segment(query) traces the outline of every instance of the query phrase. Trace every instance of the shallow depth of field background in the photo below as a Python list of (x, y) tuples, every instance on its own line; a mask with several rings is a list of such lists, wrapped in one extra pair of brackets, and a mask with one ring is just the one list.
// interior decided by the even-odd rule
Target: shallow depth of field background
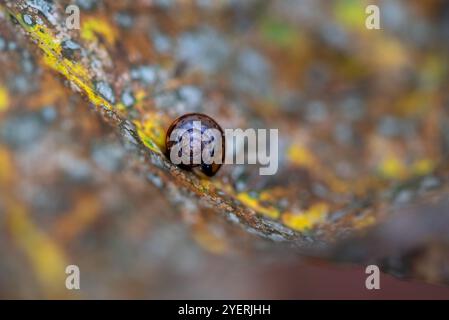
[[(449, 45), (449, 2), (441, 0), (327, 1), (147, 1), (80, 0), (76, 1), (10, 0), (0, 1), (0, 298), (449, 298), (449, 269), (448, 240), (449, 220), (447, 196), (449, 129), (448, 61)], [(163, 155), (164, 131), (174, 118), (188, 112), (205, 112), (226, 128), (279, 128), (279, 172), (273, 176), (260, 176), (256, 165), (228, 165), (214, 179), (200, 179), (169, 164)], [(366, 291), (364, 267), (372, 263), (382, 267), (381, 291)], [(65, 267), (73, 263), (81, 268), (81, 291), (70, 291), (65, 288)], [(81, 10), (81, 30), (66, 29), (64, 7), (75, 3)], [(379, 5), (381, 30), (365, 29), (367, 4)]]

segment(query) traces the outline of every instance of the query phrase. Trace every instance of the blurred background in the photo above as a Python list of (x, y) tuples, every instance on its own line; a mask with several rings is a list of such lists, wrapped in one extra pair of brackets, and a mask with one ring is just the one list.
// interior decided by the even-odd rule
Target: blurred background
[[(303, 0), (265, 1), (87, 0), (65, 1), (32, 0), (0, 1), (0, 294), (0, 298), (76, 299), (131, 298), (231, 299), (358, 298), (449, 298), (448, 204), (449, 96), (449, 2), (442, 0), (337, 0), (329, 1)], [(175, 118), (190, 111), (210, 114), (223, 128), (279, 128), (279, 172), (273, 176), (260, 176), (256, 165), (225, 165), (216, 177), (206, 179), (176, 168), (163, 156), (165, 131)], [(365, 266), (376, 263), (382, 269), (381, 290), (368, 291), (365, 287)], [(73, 264), (81, 269), (81, 290), (71, 292), (65, 288), (65, 266)], [(366, 29), (366, 6), (376, 4), (380, 11), (380, 30)], [(70, 4), (80, 9), (80, 28), (70, 28), (73, 11), (65, 12)]]

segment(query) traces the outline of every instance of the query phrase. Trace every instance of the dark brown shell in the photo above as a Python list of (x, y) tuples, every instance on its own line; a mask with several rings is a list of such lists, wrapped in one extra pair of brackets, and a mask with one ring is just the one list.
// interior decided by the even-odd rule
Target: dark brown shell
[[(206, 164), (202, 162), (200, 165), (196, 164), (183, 164), (177, 165), (183, 169), (190, 170), (199, 166), (202, 173), (209, 177), (213, 176), (217, 173), (225, 159), (225, 138), (223, 130), (214, 119), (204, 114), (198, 113), (190, 113), (183, 115), (173, 121), (168, 130), (167, 130), (165, 142), (166, 148), (166, 155), (170, 160), (170, 154), (172, 147), (178, 143), (177, 141), (171, 141), (170, 137), (174, 129), (184, 129), (191, 130), (193, 125), (193, 121), (201, 121), (201, 131), (203, 134), (206, 129), (217, 129), (221, 132), (222, 138), (221, 143), (222, 141), (221, 151), (222, 149), (222, 163), (218, 163)], [(202, 141), (201, 146), (201, 150), (203, 150), (204, 144)], [(191, 160), (193, 159), (193, 155), (191, 152)]]

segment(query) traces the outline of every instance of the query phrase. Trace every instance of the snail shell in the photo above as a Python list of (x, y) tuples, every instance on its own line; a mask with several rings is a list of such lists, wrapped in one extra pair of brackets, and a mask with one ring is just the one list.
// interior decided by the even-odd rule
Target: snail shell
[[(167, 131), (165, 143), (166, 145), (166, 154), (169, 159), (183, 169), (199, 171), (205, 175), (211, 177), (217, 173), (225, 159), (225, 139), (223, 130), (214, 119), (204, 114), (198, 113), (188, 113), (174, 120)], [(182, 159), (180, 164), (180, 157)]]

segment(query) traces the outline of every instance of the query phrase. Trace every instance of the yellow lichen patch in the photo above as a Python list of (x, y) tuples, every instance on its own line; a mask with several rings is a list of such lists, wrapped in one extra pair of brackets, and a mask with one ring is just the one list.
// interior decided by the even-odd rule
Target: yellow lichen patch
[(71, 76), (82, 79), (89, 79), (89, 73), (87, 69), (83, 65), (78, 63), (74, 63), (74, 62), (65, 58), (63, 60), (63, 64), (65, 65)]
[(199, 187), (201, 190), (201, 192), (210, 193), (211, 190), (213, 190), (213, 188), (218, 188), (216, 187), (220, 185), (217, 183), (215, 183), (208, 178), (201, 177), (199, 181)]
[(314, 156), (313, 155), (308, 149), (303, 146), (299, 145), (291, 145), (287, 151), (287, 156), (290, 161), (291, 162), (296, 165), (299, 166), (308, 168), (312, 166), (315, 162)]
[(397, 157), (393, 155), (389, 155), (383, 159), (379, 165), (379, 171), (382, 176), (386, 178), (393, 179), (403, 179), (406, 177), (407, 173), (407, 169), (404, 163)]
[(16, 18), (24, 29), (29, 32), (32, 37), (37, 40), (37, 44), (43, 49), (45, 48), (45, 51), (50, 54), (57, 55), (61, 55), (62, 48), (59, 40), (53, 34), (48, 28), (42, 25), (29, 25), (24, 22), (22, 16), (16, 14)]
[(327, 183), (333, 191), (338, 192), (347, 192), (349, 188), (348, 184), (340, 180), (332, 171), (325, 167), (321, 165), (314, 155), (305, 147), (301, 145), (295, 144), (291, 145), (287, 151), (287, 157), (291, 163), (299, 167), (310, 169), (313, 173), (319, 177)]
[(9, 95), (8, 91), (5, 87), (1, 86), (0, 87), (0, 112), (4, 111), (8, 108), (9, 104)]
[(122, 112), (126, 112), (127, 107), (121, 102), (120, 102), (116, 104), (116, 107), (117, 111)]
[(25, 208), (19, 204), (11, 201), (7, 207), (8, 217), (7, 222), (13, 238), (15, 242), (24, 252), (29, 259), (39, 281), (45, 290), (53, 295), (63, 292), (65, 280), (65, 269), (67, 265), (63, 252), (55, 242), (54, 242), (32, 222)]
[(267, 191), (262, 191), (259, 196), (260, 201), (270, 201), (274, 199), (272, 198), (275, 198), (272, 190), (265, 190)]
[(357, 229), (364, 229), (373, 225), (376, 223), (376, 218), (372, 215), (369, 215), (362, 217), (355, 220), (353, 226)]
[(295, 230), (299, 231), (303, 231), (311, 229), (320, 223), (324, 221), (328, 213), (328, 205), (325, 203), (318, 203), (313, 205), (308, 209), (298, 214), (286, 213), (282, 215), (282, 220), (285, 225)]
[(91, 83), (88, 79), (88, 73), (86, 69), (82, 65), (74, 63), (66, 59), (61, 59), (53, 55), (46, 54), (44, 57), (44, 62), (50, 67), (63, 75), (74, 84), (84, 92), (87, 96), (90, 102), (96, 106), (102, 106), (110, 110), (113, 109), (113, 106), (93, 89)]
[(366, 5), (365, 1), (355, 0), (340, 0), (335, 3), (334, 11), (336, 19), (344, 25), (350, 28), (358, 31), (365, 28), (365, 21), (366, 17), (365, 10)]
[(113, 45), (117, 38), (117, 31), (107, 21), (102, 19), (88, 17), (82, 24), (81, 31), (81, 38), (87, 41), (97, 41), (97, 34), (104, 38), (109, 45)]
[(1, 146), (0, 147), (0, 185), (5, 185), (11, 182), (12, 178), (13, 166), (13, 162), (11, 158), (10, 152), (5, 148)]
[(42, 25), (29, 25), (24, 22), (22, 16), (16, 15), (17, 19), (24, 28), (26, 30), (30, 33), (31, 37), (36, 40), (37, 43), (44, 53), (43, 61), (54, 70), (65, 76), (70, 81), (83, 91), (94, 105), (98, 106), (102, 106), (108, 109), (113, 109), (113, 106), (100, 95), (96, 93), (92, 86), (87, 69), (82, 64), (63, 58), (61, 54), (62, 50), (60, 42), (52, 33), (48, 28)]
[(318, 169), (316, 170), (318, 175), (328, 184), (332, 191), (340, 193), (344, 193), (346, 192), (353, 191), (354, 188), (351, 188), (351, 182), (346, 182), (343, 180), (337, 177), (332, 171), (325, 168), (321, 169), (323, 170)]
[(378, 35), (370, 37), (370, 45), (366, 47), (367, 54), (369, 50), (370, 55), (363, 55), (362, 59), (364, 59), (369, 63), (374, 66), (380, 68), (380, 70), (398, 69), (407, 65), (409, 61), (409, 57), (406, 49), (400, 42), (393, 38), (389, 38), (382, 35)]
[(144, 144), (150, 149), (156, 152), (161, 153), (165, 148), (165, 131), (166, 121), (165, 117), (157, 113), (151, 113), (153, 114), (147, 115), (147, 119), (143, 122), (137, 121), (134, 122), (136, 126), (138, 135)]
[(194, 230), (193, 236), (195, 241), (204, 249), (209, 252), (216, 254), (222, 254), (226, 252), (229, 248), (227, 242), (221, 237), (219, 237), (211, 231), (205, 227), (201, 226), (197, 226)]
[(406, 95), (399, 100), (393, 107), (401, 114), (407, 116), (421, 115), (432, 110), (436, 109), (431, 107), (437, 105), (437, 103), (433, 97), (432, 93), (421, 91), (417, 91)]
[(387, 154), (384, 158), (383, 157), (378, 165), (378, 170), (381, 176), (388, 179), (393, 179), (402, 180), (413, 177), (425, 175), (431, 173), (435, 169), (436, 165), (435, 161), (429, 158), (423, 158), (415, 160), (413, 163), (409, 164), (405, 163), (399, 156), (392, 154)]
[(145, 90), (140, 89), (138, 90), (137, 90), (135, 95), (136, 101), (137, 103), (142, 101), (143, 100), (147, 97), (147, 94)]
[(428, 174), (433, 171), (435, 167), (435, 162), (430, 159), (421, 159), (414, 162), (411, 170), (414, 175), (418, 175), (419, 176)]
[(276, 220), (281, 215), (279, 210), (275, 208), (270, 206), (266, 207), (260, 204), (258, 199), (252, 197), (252, 196), (245, 192), (237, 194), (237, 199), (243, 203), (245, 205), (251, 208), (256, 211), (256, 212)]

